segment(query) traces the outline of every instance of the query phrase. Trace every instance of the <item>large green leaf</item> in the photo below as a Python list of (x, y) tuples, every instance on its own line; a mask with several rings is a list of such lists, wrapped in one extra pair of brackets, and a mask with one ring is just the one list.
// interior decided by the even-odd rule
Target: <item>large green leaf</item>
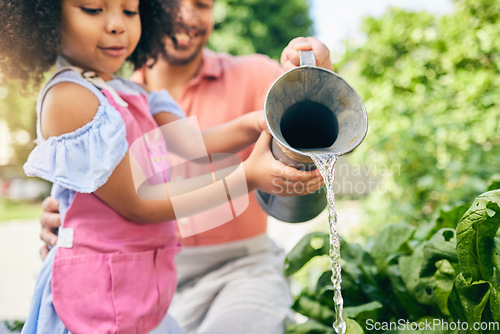
[[(464, 278), (462, 274), (459, 274), (455, 280), (455, 287), (459, 297), (460, 306), (463, 310), (463, 315), (467, 321), (471, 329), (475, 323), (481, 322), (483, 312), (490, 298), (491, 290), (489, 282), (480, 280), (470, 283)], [(472, 333), (477, 333), (473, 331)]]
[(500, 273), (499, 271), (495, 271), (495, 273), (494, 277), (492, 281), (491, 288), (490, 305), (493, 321), (498, 322), (496, 323), (500, 322)]
[(287, 327), (286, 334), (336, 334), (332, 326), (328, 326), (313, 320), (308, 320), (307, 322), (298, 324), (293, 324)]
[(454, 285), (455, 270), (448, 260), (444, 259), (437, 262), (436, 263), (437, 270), (434, 276), (428, 280), (431, 282), (426, 286), (432, 286), (434, 289), (433, 293), (434, 295), (434, 300), (443, 314), (449, 316), (450, 314), (448, 307), (448, 301), (449, 297)]
[(497, 271), (500, 270), (498, 258), (499, 254), (497, 236), (498, 229), (500, 228), (500, 208), (497, 203), (500, 203), (500, 190), (494, 190), (478, 196), (457, 226), (457, 250), (460, 269), (464, 280), (469, 284), (479, 280), (491, 280), (493, 276), (495, 266)]
[[(387, 268), (387, 274), (391, 284), (390, 289), (393, 294), (388, 296), (390, 298), (387, 303), (393, 311), (389, 314), (395, 318), (404, 319), (411, 318), (412, 319), (419, 318), (427, 313), (423, 306), (416, 301), (405, 285), (401, 274), (399, 265), (392, 265)], [(384, 319), (390, 318), (387, 314)]]
[[(500, 311), (498, 290), (499, 254), (500, 244), (498, 234), (500, 226), (500, 190), (493, 190), (485, 193), (477, 197), (470, 208), (464, 215), (457, 228), (457, 249), (460, 272), (455, 279), (454, 289), (450, 295), (449, 308), (452, 315), (461, 319), (466, 319), (470, 326), (485, 319), (498, 319)], [(489, 302), (490, 308), (485, 309)]]
[(436, 270), (436, 262), (445, 259), (453, 263), (457, 263), (458, 259), (457, 260), (456, 244), (455, 229), (443, 228), (438, 231), (427, 241), (423, 245), (423, 256), (424, 260), (421, 269), (421, 276), (432, 276)]
[[(288, 326), (285, 333), (288, 334), (335, 334), (335, 331), (332, 326), (327, 326), (323, 324), (317, 322), (313, 320), (309, 320), (304, 323), (295, 324)], [(363, 328), (353, 319), (345, 318), (346, 326), (346, 334), (364, 334)]]
[(324, 324), (332, 324), (335, 320), (335, 314), (334, 310), (331, 306), (321, 302), (318, 297), (314, 291), (303, 290), (292, 306), (293, 309), (299, 313), (309, 318), (317, 321)]
[(346, 334), (364, 334), (364, 333), (363, 329), (359, 323), (352, 319), (348, 318), (345, 319), (346, 325)]
[(447, 307), (448, 297), (452, 289), (455, 276), (455, 271), (451, 263), (457, 263), (456, 251), (455, 232), (450, 229), (441, 229), (429, 240), (421, 244), (412, 255), (399, 257), (399, 264), (402, 278), (410, 294), (420, 303), (426, 305), (437, 305), (444, 315), (450, 315)]
[(345, 307), (343, 313), (344, 318), (350, 318), (355, 320), (359, 324), (365, 324), (368, 319), (375, 321), (379, 318), (379, 312), (381, 312), (384, 306), (380, 302), (375, 301), (356, 306)]
[(500, 174), (494, 174), (490, 180), (490, 183), (487, 189), (488, 191), (500, 189)]
[(302, 268), (312, 257), (328, 254), (329, 250), (329, 235), (322, 232), (314, 232), (305, 236), (294, 246), (285, 259), (285, 272), (288, 276), (293, 274)]
[(389, 263), (400, 255), (409, 253), (410, 250), (407, 244), (415, 231), (414, 227), (407, 224), (396, 224), (392, 225), (389, 225), (380, 232), (376, 239), (373, 247), (370, 253), (375, 260), (378, 267), (382, 269), (386, 267)]

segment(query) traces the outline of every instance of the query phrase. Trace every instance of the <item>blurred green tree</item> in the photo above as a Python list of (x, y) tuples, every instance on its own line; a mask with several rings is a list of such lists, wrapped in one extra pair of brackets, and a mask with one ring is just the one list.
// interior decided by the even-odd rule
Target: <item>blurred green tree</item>
[[(23, 174), (21, 167), (26, 160), (29, 153), (34, 146), (33, 140), (36, 136), (36, 113), (35, 109), (36, 99), (36, 94), (27, 94), (29, 93), (20, 94), (20, 85), (16, 82), (12, 82), (0, 88), (0, 121), (4, 121), (9, 130), (10, 143), (0, 143), (0, 145), (4, 145), (8, 144), (11, 146), (13, 153), (7, 164), (13, 168), (8, 168), (8, 172), (18, 176)], [(5, 177), (10, 175), (3, 175), (0, 172), (0, 178)], [(7, 169), (2, 170), (7, 171)]]
[(500, 0), (455, 0), (455, 12), (442, 16), (435, 16), (425, 12), (407, 12), (394, 8), (388, 11), (380, 18), (365, 18), (363, 29), (367, 40), (361, 45), (347, 45), (347, 51), (339, 65), (340, 71), (356, 87), (366, 104), (369, 115), (369, 131), (364, 143), (352, 154), (351, 161), (366, 163), (378, 171), (384, 186), (379, 187), (367, 199), (367, 215), (372, 223), (389, 223), (401, 221), (417, 222), (423, 218), (428, 218), (437, 206), (475, 197), (484, 188), (488, 179), (499, 171), (500, 157), (500, 38)]
[(273, 58), (279, 59), (282, 50), (293, 37), (312, 35), (312, 21), (309, 15), (309, 5), (308, 0), (289, 0), (285, 2), (278, 0), (216, 0), (214, 10), (215, 28), (208, 45), (211, 49), (236, 55), (255, 53), (260, 53), (268, 55)]

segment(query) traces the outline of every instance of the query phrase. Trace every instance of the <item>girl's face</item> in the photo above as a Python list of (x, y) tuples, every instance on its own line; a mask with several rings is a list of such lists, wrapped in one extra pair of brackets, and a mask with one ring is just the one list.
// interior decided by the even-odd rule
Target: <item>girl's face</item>
[(62, 0), (62, 30), (61, 52), (72, 64), (87, 70), (91, 70), (104, 79), (109, 80), (112, 74), (118, 70), (129, 55), (133, 52), (139, 41), (141, 33), (141, 26), (139, 14), (139, 0)]

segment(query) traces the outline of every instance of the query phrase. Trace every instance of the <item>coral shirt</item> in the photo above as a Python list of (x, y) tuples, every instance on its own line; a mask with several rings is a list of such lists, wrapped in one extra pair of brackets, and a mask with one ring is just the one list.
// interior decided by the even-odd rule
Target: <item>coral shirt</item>
[[(224, 123), (244, 114), (256, 110), (263, 110), (265, 98), (270, 85), (284, 72), (279, 63), (263, 55), (234, 56), (218, 53), (205, 49), (203, 53), (203, 63), (197, 75), (187, 83), (177, 102), (188, 116), (196, 116), (202, 129), (204, 129)], [(249, 195), (249, 206), (244, 213), (225, 224), (205, 232), (181, 239), (183, 245), (190, 246), (218, 244), (252, 237), (266, 232), (267, 224), (267, 215), (259, 206), (253, 193)], [(215, 209), (196, 216), (196, 219), (217, 219)], [(244, 161), (251, 152), (251, 148), (247, 148), (238, 154)], [(136, 73), (132, 79), (140, 81), (141, 73)]]

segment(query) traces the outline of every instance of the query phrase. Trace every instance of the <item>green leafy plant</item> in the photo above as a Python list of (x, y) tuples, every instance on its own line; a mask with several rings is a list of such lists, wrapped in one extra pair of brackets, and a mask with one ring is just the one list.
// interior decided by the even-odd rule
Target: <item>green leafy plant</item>
[[(403, 333), (405, 331), (373, 330), (372, 323), (394, 323), (406, 319), (409, 323), (432, 322), (436, 319), (442, 322), (458, 322), (467, 323), (468, 333), (490, 333), (494, 331), (473, 331), (474, 322), (500, 322), (500, 232), (500, 190), (492, 190), (477, 197), (471, 205), (459, 204), (453, 208), (441, 210), (435, 219), (417, 228), (407, 223), (389, 225), (365, 247), (341, 239), (342, 277), (342, 292), (344, 299), (344, 316), (349, 322), (351, 330), (346, 333), (360, 333), (362, 328), (369, 332)], [(331, 325), (334, 321), (332, 284), (330, 280), (331, 271), (327, 270), (319, 277), (314, 288), (305, 287), (296, 298), (293, 309), (308, 318), (307, 322), (290, 326), (287, 333), (334, 333)], [(311, 259), (320, 256), (328, 256), (329, 237), (326, 233), (314, 232), (304, 237), (289, 253), (286, 260), (286, 274), (292, 276), (304, 268)], [(438, 328), (438, 333), (455, 333), (459, 332)]]

